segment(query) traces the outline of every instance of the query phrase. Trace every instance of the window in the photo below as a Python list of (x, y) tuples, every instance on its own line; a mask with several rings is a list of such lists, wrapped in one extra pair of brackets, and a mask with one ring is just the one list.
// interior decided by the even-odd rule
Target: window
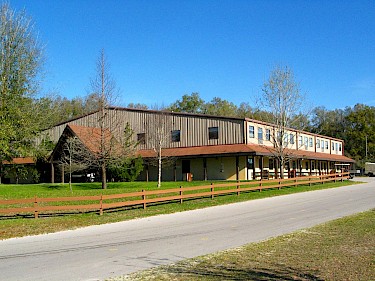
[(286, 132), (284, 135), (284, 141), (283, 139), (284, 145), (288, 145), (289, 141), (288, 135)]
[(209, 132), (209, 137), (210, 141), (212, 139), (218, 139), (218, 127), (210, 127), (208, 128)]
[(258, 127), (258, 139), (259, 143), (263, 143), (263, 129)]
[(254, 138), (255, 137), (254, 132), (254, 126), (249, 126), (249, 136), (250, 138)]
[(316, 148), (320, 148), (320, 141), (318, 138), (316, 141)]
[(174, 142), (180, 142), (180, 130), (175, 130), (171, 131), (171, 141)]
[(145, 144), (146, 134), (144, 133), (138, 133), (137, 136), (137, 142), (140, 144)]
[(294, 144), (294, 135), (292, 134), (289, 135), (290, 140), (290, 144)]
[(321, 140), (321, 150), (324, 151), (324, 140)]
[(308, 137), (305, 136), (304, 139), (304, 143), (306, 149), (308, 146)]
[(338, 143), (335, 143), (335, 149), (337, 153), (338, 150)]
[(302, 139), (303, 141), (302, 136), (299, 136), (298, 144), (300, 148), (302, 145)]
[(329, 149), (328, 141), (325, 141), (325, 149)]
[(332, 142), (332, 150), (335, 150), (334, 142)]
[(342, 144), (340, 142), (339, 147), (339, 151), (342, 151)]
[(277, 143), (281, 143), (281, 134), (279, 131), (277, 134)]
[(313, 139), (311, 136), (309, 139), (309, 147), (313, 147)]
[(271, 137), (270, 139), (270, 129), (266, 129), (266, 140), (269, 141), (270, 141)]
[(247, 168), (249, 169), (253, 169), (254, 167), (254, 159), (252, 158), (248, 158), (247, 164)]

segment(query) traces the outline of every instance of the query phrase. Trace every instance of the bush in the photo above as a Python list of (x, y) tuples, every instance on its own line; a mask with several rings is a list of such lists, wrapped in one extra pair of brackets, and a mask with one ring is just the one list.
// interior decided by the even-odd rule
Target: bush
[(143, 160), (140, 156), (136, 158), (125, 158), (110, 164), (108, 168), (110, 178), (114, 180), (115, 181), (135, 181), (140, 173), (143, 169)]

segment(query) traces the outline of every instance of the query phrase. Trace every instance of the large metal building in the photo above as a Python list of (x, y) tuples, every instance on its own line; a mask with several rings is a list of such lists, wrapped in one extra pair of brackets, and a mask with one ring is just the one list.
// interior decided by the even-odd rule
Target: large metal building
[[(235, 118), (173, 112), (110, 107), (105, 110), (104, 115), (99, 111), (59, 124), (43, 133), (57, 143), (68, 125), (73, 125), (81, 127), (99, 127), (99, 118), (104, 118), (105, 128), (111, 132), (115, 138), (121, 141), (122, 134), (128, 123), (134, 132), (134, 140), (138, 141), (137, 153), (145, 159), (145, 166), (138, 180), (157, 180), (157, 167), (151, 164), (156, 156), (155, 149), (155, 142), (162, 146), (162, 157), (169, 157), (168, 165), (164, 165), (162, 176), (164, 181), (179, 180), (245, 180), (280, 177), (280, 164), (277, 160), (274, 138), (278, 133), (275, 125), (255, 120), (244, 118)], [(290, 177), (314, 174), (324, 174), (336, 171), (340, 164), (350, 164), (355, 162), (344, 155), (344, 144), (342, 140), (292, 129), (285, 128), (284, 136), (285, 140), (285, 151), (288, 157), (283, 173), (286, 177)], [(55, 171), (59, 169), (56, 165), (51, 165)]]

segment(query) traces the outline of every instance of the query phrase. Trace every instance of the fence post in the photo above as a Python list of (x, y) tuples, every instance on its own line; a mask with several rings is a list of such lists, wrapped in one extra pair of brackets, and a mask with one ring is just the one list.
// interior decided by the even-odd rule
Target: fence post
[(37, 201), (38, 199), (36, 195), (34, 198), (34, 218), (35, 218), (37, 219), (39, 215), (38, 212), (38, 201)]
[(215, 184), (211, 183), (211, 199), (214, 199), (214, 185)]
[(145, 191), (146, 190), (142, 189), (142, 196), (143, 204), (143, 208), (146, 209), (146, 196)]
[(100, 213), (98, 214), (103, 215), (103, 194), (101, 194), (100, 199)]
[(279, 179), (278, 184), (278, 190), (282, 189), (281, 188), (281, 179)]
[[(237, 188), (237, 195), (240, 195), (240, 191), (239, 188), (240, 190), (240, 186), (238, 183)], [(237, 183), (241, 182), (239, 180), (238, 179)]]
[(259, 192), (261, 192), (262, 188), (262, 177), (259, 182)]
[(298, 186), (297, 185), (297, 178), (294, 178), (294, 187)]
[(183, 194), (182, 186), (180, 186), (180, 204), (184, 203), (183, 202), (183, 196), (182, 198)]
[(311, 174), (309, 177), (309, 186), (311, 186)]

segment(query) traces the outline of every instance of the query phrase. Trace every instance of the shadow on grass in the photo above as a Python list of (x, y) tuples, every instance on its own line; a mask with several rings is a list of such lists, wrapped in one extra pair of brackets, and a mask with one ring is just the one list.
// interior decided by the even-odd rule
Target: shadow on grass
[(67, 188), (62, 184), (52, 184), (54, 185), (50, 185), (46, 186), (46, 188), (52, 190), (50, 189), (54, 190), (58, 190), (65, 189)]
[(184, 265), (177, 264), (173, 266), (164, 268), (162, 272), (173, 274), (185, 274), (192, 278), (214, 280), (234, 280), (243, 281), (247, 280), (262, 281), (277, 281), (281, 280), (306, 281), (321, 281), (325, 280), (316, 276), (317, 272), (302, 272), (298, 269), (294, 269), (290, 267), (286, 267), (281, 265), (275, 265), (270, 268), (263, 268), (245, 269), (223, 266), (216, 266), (209, 268), (196, 268)]

